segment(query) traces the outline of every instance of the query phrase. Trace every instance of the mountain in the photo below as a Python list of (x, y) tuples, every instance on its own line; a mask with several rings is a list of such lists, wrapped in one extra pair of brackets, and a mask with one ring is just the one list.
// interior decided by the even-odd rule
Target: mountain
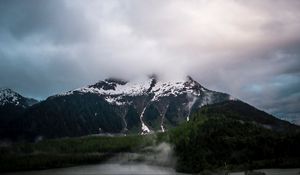
[(33, 105), (34, 103), (35, 105), (38, 101), (32, 98), (28, 98), (24, 97), (16, 92), (8, 88), (4, 88), (0, 89), (0, 107), (9, 106), (17, 106), (21, 107), (26, 108)]
[[(144, 81), (128, 82), (123, 80), (113, 79), (108, 79), (86, 87), (81, 88), (62, 94), (51, 97), (48, 100), (57, 100), (63, 98), (68, 98), (79, 95), (80, 97), (94, 95), (96, 96), (105, 103), (116, 108), (122, 121), (122, 129), (118, 131), (125, 131), (135, 129), (143, 133), (147, 133), (156, 130), (164, 131), (166, 126), (176, 126), (183, 121), (189, 120), (189, 116), (192, 110), (200, 107), (206, 104), (211, 104), (227, 100), (231, 97), (227, 94), (211, 91), (201, 86), (198, 82), (194, 81), (191, 77), (187, 77), (187, 81), (179, 81), (175, 82), (169, 81), (160, 81), (154, 76)], [(95, 112), (95, 116), (99, 113)]]
[[(134, 133), (145, 134), (157, 131), (163, 132), (184, 122), (190, 120), (190, 115), (201, 108), (212, 104), (212, 110), (219, 110), (218, 106), (213, 104), (220, 104), (227, 102), (238, 104), (243, 103), (225, 93), (217, 92), (207, 89), (188, 76), (184, 81), (167, 81), (161, 80), (154, 75), (144, 80), (128, 81), (110, 78), (87, 86), (63, 93), (48, 97), (47, 99), (29, 107), (23, 109), (7, 126), (8, 130), (3, 133), (9, 133), (9, 138), (18, 139), (50, 138), (67, 137), (73, 137), (94, 134), (123, 134)], [(280, 125), (284, 122), (264, 112), (256, 112), (254, 107), (243, 107), (243, 105), (226, 106), (225, 109), (240, 110), (244, 110), (241, 120), (247, 120), (263, 124), (269, 124), (271, 128), (276, 124), (275, 128), (285, 129)], [(275, 123), (264, 123), (265, 120), (276, 121)], [(286, 127), (286, 124), (281, 125)]]
[(237, 100), (233, 101), (226, 101), (219, 103), (208, 105), (203, 107), (196, 112), (194, 114), (194, 118), (201, 118), (201, 116), (206, 116), (210, 118), (218, 118), (223, 117), (245, 122), (250, 122), (265, 128), (277, 131), (293, 131), (297, 130), (299, 131), (300, 127), (293, 124), (284, 120), (279, 119), (263, 111), (259, 110), (252, 106), (244, 102)]
[(19, 133), (23, 133), (31, 138), (40, 136), (48, 138), (52, 138), (70, 136), (79, 136), (91, 134), (106, 133), (139, 133), (144, 134), (156, 131), (164, 131), (188, 120), (191, 113), (202, 106), (209, 104), (216, 103), (232, 99), (228, 94), (212, 91), (205, 88), (190, 77), (183, 81), (163, 81), (154, 76), (144, 80), (128, 81), (110, 78), (84, 87), (49, 97), (45, 100), (28, 108), (20, 119), (11, 128), (20, 128), (24, 129)]
[(169, 138), (174, 147), (174, 153), (177, 159), (176, 166), (176, 170), (180, 172), (191, 173), (198, 173), (206, 169), (254, 169), (277, 168), (286, 168), (299, 167), (300, 163), (300, 127), (276, 118), (245, 103), (240, 101), (227, 101), (219, 103), (205, 106), (192, 114), (191, 121), (177, 127), (169, 132)]
[(300, 119), (295, 119), (291, 121), (293, 124), (300, 126)]
[(0, 135), (1, 137), (6, 136), (9, 134), (5, 132), (9, 129), (12, 133), (13, 132), (10, 127), (11, 127), (11, 123), (15, 123), (15, 120), (20, 118), (23, 115), (27, 108), (37, 103), (38, 103), (38, 101), (34, 99), (24, 97), (16, 92), (10, 89), (4, 88), (6, 89), (0, 89)]

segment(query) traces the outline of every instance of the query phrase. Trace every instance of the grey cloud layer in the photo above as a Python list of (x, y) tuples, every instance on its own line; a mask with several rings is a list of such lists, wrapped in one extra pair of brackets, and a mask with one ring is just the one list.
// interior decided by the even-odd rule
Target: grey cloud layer
[(34, 0), (21, 1), (1, 0), (0, 8), (0, 86), (10, 87), (28, 95), (43, 98), (49, 95), (81, 86), (111, 76), (116, 76), (126, 78), (133, 78), (143, 74), (158, 73), (167, 78), (177, 79), (189, 74), (209, 88), (227, 92), (256, 106), (279, 116), (299, 117), (300, 95), (300, 0), (265, 0), (243, 1), (239, 0), (187, 1), (182, 0), (162, 1), (152, 0), (148, 1), (134, 0), (105, 1), (59, 0), (44, 1)]

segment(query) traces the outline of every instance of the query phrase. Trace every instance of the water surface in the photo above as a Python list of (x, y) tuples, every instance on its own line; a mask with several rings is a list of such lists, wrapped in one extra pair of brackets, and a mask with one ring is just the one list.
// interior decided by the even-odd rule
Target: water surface
[(90, 165), (80, 166), (65, 168), (52, 169), (46, 170), (34, 171), (22, 172), (8, 173), (5, 175), (96, 175), (100, 174), (115, 175), (129, 174), (136, 175), (151, 175), (155, 174), (159, 175), (180, 174), (182, 173), (176, 173), (174, 169), (167, 167), (163, 167), (151, 165), (143, 164), (129, 164), (109, 163), (104, 163), (106, 164)]
[[(129, 175), (127, 174), (136, 175), (170, 175), (168, 174), (177, 175), (185, 175), (182, 173), (177, 173), (173, 168), (150, 165), (142, 163), (138, 164), (132, 164), (110, 163), (106, 163), (104, 164), (90, 165), (86, 165), (73, 167), (44, 170), (34, 171), (17, 172), (11, 173), (7, 173), (4, 175)], [(300, 168), (296, 169), (268, 169), (254, 170), (256, 171), (263, 172), (267, 175), (300, 175)], [(229, 175), (244, 175), (244, 172), (236, 172), (234, 173), (229, 173)], [(225, 173), (219, 173), (223, 175)]]
[[(300, 175), (300, 168), (296, 169), (266, 169), (254, 170), (258, 172), (263, 172), (267, 175)], [(230, 175), (243, 175), (246, 173), (242, 172), (238, 172), (234, 173), (230, 173)]]

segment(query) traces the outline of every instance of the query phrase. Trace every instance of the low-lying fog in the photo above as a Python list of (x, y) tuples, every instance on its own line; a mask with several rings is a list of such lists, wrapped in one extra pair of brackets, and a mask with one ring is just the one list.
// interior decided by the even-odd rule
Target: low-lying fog
[(83, 175), (81, 174), (88, 175), (102, 174), (113, 175), (130, 174), (135, 175), (146, 174), (150, 175), (155, 174), (159, 175), (164, 174), (177, 174), (174, 169), (166, 167), (155, 166), (153, 165), (148, 165), (144, 163), (125, 164), (115, 163), (103, 163), (105, 164), (91, 165), (81, 166), (66, 168), (54, 169), (38, 171), (23, 172), (11, 173), (6, 174), (9, 175)]
[[(90, 165), (86, 165), (64, 168), (53, 169), (34, 171), (20, 172), (8, 173), (5, 175), (83, 175), (81, 174), (90, 175), (100, 174), (113, 175), (123, 175), (127, 174), (138, 175), (148, 175), (152, 174), (163, 175), (172, 174), (177, 175), (181, 175), (185, 174), (176, 172), (174, 168), (176, 160), (176, 158), (173, 153), (172, 148), (168, 143), (162, 143), (157, 146), (145, 148), (141, 153), (121, 153), (112, 158), (105, 163)], [(265, 173), (265, 175), (299, 175), (300, 169), (269, 169), (265, 170), (256, 170)], [(228, 174), (240, 175), (244, 175), (246, 172), (236, 172)], [(212, 172), (208, 174), (217, 175), (223, 175), (225, 172), (214, 173)]]

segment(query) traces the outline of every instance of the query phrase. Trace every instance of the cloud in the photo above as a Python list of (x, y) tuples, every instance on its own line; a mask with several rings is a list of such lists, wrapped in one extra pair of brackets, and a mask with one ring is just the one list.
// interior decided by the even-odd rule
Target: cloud
[(110, 1), (54, 0), (43, 2), (36, 0), (21, 1), (0, 1), (0, 85), (13, 88), (27, 95), (43, 98), (49, 95), (82, 86), (110, 76), (126, 78), (134, 78), (139, 76), (156, 72), (167, 78), (179, 79), (189, 74), (205, 86), (212, 89), (227, 92), (255, 106), (281, 116), (299, 117), (300, 69), (300, 2), (296, 0), (285, 1), (257, 0), (247, 2), (239, 0), (205, 0), (195, 1), (171, 0), (164, 1), (114, 0)]

